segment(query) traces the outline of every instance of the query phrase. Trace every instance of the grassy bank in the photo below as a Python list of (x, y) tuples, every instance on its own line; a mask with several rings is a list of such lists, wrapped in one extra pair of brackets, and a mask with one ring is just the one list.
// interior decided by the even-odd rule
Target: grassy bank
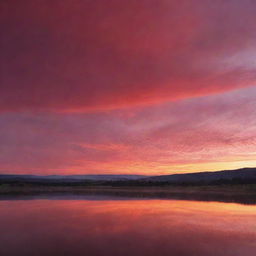
[(35, 191), (44, 192), (63, 192), (82, 191), (80, 192), (87, 191), (99, 191), (97, 190), (106, 191), (126, 191), (135, 192), (139, 191), (148, 192), (154, 192), (154, 191), (158, 192), (162, 191), (163, 192), (171, 192), (194, 193), (219, 193), (217, 194), (226, 193), (238, 194), (244, 193), (248, 194), (249, 193), (256, 194), (256, 184), (227, 185), (203, 186), (152, 186), (148, 187), (134, 186), (131, 187), (127, 186), (70, 186), (53, 186), (49, 185), (49, 186), (43, 185), (45, 186), (35, 185), (18, 185), (2, 184), (0, 187), (0, 193), (25, 192), (37, 192)]
[(146, 198), (169, 198), (188, 199), (214, 201), (232, 201), (255, 202), (256, 204), (256, 184), (248, 184), (246, 185), (229, 185), (207, 186), (168, 186), (160, 187), (162, 186), (142, 187), (129, 187), (121, 186), (123, 187), (101, 186), (45, 186), (27, 185), (23, 186), (11, 185), (0, 185), (0, 196), (11, 195), (11, 196), (34, 195), (54, 195), (58, 194), (87, 195), (103, 195), (127, 197)]

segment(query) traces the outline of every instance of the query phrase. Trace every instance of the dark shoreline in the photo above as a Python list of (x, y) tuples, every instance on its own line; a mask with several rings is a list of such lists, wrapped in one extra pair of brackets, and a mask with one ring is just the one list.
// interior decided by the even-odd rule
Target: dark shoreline
[(125, 187), (97, 186), (21, 186), (0, 186), (0, 200), (16, 200), (37, 199), (44, 198), (51, 199), (51, 197), (58, 198), (67, 198), (67, 197), (75, 199), (76, 197), (81, 198), (88, 196), (109, 197), (114, 197), (134, 199), (169, 199), (186, 200), (205, 201), (230, 202), (244, 204), (256, 204), (256, 184), (251, 184), (249, 185), (230, 185), (208, 186), (173, 186), (163, 187), (159, 186), (145, 187)]

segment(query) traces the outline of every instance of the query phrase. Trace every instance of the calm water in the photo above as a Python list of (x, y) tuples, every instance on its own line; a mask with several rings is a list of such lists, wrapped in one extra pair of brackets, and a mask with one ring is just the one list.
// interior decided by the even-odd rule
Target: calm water
[(73, 256), (82, 255), (92, 256), (96, 255), (105, 256), (111, 255), (154, 256), (162, 255), (181, 256), (256, 256), (256, 206), (231, 203), (207, 202), (172, 200), (124, 200), (116, 197), (110, 198), (94, 197), (92, 198), (61, 200), (38, 199), (32, 200), (0, 200), (0, 256), (7, 256), (11, 255), (28, 256), (69, 255)]

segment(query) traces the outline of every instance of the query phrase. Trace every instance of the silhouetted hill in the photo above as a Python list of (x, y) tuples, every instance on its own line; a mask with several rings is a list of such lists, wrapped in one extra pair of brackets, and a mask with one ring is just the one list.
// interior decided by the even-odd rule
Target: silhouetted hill
[(228, 183), (237, 181), (238, 182), (242, 182), (242, 183), (246, 181), (251, 182), (249, 181), (255, 182), (256, 180), (256, 168), (241, 168), (243, 169), (232, 170), (228, 170), (212, 172), (200, 172), (196, 173), (178, 174), (168, 175), (154, 176), (142, 179), (146, 182), (161, 182), (176, 183), (180, 184), (185, 183), (195, 183), (199, 184), (201, 183), (206, 184), (222, 182), (224, 183), (226, 182)]

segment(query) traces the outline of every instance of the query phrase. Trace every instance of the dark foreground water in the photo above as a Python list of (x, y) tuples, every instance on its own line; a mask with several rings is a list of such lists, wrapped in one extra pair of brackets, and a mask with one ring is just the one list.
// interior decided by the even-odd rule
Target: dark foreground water
[(147, 256), (256, 256), (256, 206), (231, 203), (190, 201), (178, 200), (142, 199), (134, 200), (111, 197), (95, 197), (57, 199), (51, 198), (28, 200), (0, 200), (0, 256), (16, 255), (21, 256), (46, 256), (50, 255), (59, 256), (69, 255), (74, 256), (113, 256), (118, 255)]

